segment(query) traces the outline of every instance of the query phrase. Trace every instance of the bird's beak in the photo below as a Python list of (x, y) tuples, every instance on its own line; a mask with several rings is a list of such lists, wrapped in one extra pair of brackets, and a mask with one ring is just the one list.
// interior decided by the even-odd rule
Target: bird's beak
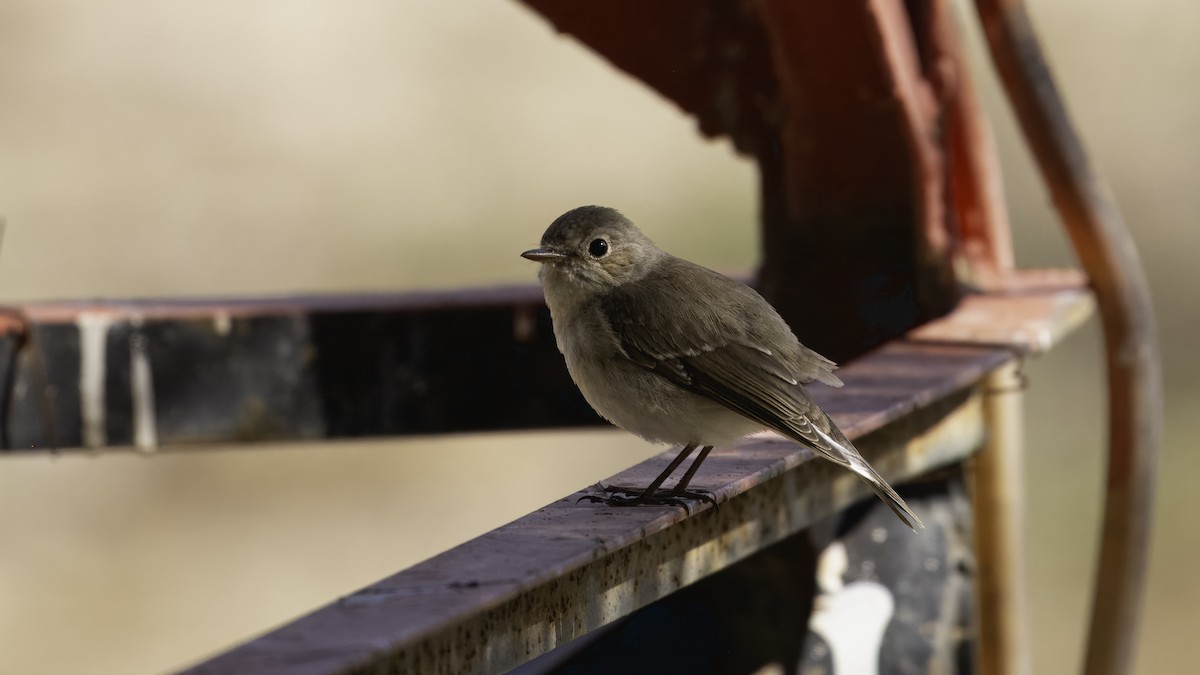
[(553, 251), (544, 247), (523, 252), (521, 256), (529, 260), (542, 263), (559, 261), (567, 257), (565, 254)]

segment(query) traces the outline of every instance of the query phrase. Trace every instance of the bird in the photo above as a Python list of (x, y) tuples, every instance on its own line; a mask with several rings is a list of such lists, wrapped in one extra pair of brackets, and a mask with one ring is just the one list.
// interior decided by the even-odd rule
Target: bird
[[(592, 205), (575, 208), (555, 219), (542, 236), (539, 247), (521, 253), (523, 258), (540, 263), (539, 273), (557, 344), (572, 378), (589, 404), (606, 420), (650, 442), (683, 445), (678, 455), (646, 489), (609, 488), (609, 496), (595, 499), (616, 506), (681, 504), (684, 499), (714, 500), (710, 495), (688, 489), (688, 485), (714, 446), (726, 446), (747, 435), (769, 429), (813, 450), (816, 454), (857, 474), (902, 521), (912, 528), (925, 527), (910, 507), (864, 458), (804, 388), (813, 381), (840, 388), (835, 363), (803, 345), (777, 311), (752, 287), (661, 250), (630, 220), (613, 208)], [(697, 447), (701, 451), (672, 489), (661, 486)]]

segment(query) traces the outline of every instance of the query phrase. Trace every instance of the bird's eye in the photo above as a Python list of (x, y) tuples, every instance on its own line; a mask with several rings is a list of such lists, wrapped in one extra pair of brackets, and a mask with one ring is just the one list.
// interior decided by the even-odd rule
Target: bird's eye
[(588, 251), (591, 256), (595, 258), (600, 258), (607, 254), (609, 250), (609, 243), (604, 239), (598, 239), (600, 238), (594, 240), (589, 244)]

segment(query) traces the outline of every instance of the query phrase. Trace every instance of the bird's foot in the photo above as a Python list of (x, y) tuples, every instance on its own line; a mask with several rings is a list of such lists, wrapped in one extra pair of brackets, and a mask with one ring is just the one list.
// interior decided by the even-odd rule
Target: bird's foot
[(717, 508), (717, 502), (711, 492), (676, 488), (666, 489), (661, 488), (649, 493), (643, 488), (636, 488), (611, 485), (605, 486), (601, 484), (600, 489), (606, 494), (586, 494), (580, 497), (578, 501), (588, 501), (616, 507), (635, 506), (672, 506), (684, 508), (690, 515), (692, 502), (707, 502)]

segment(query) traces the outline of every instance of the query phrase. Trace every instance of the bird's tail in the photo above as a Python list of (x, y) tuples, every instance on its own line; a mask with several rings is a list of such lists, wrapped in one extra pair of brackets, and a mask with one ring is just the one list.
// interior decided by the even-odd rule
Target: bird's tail
[(848, 440), (830, 422), (832, 435), (824, 432), (814, 424), (810, 428), (829, 446), (828, 450), (814, 446), (825, 457), (851, 470), (866, 482), (881, 500), (907, 525), (915, 531), (919, 528), (924, 529), (922, 521), (885, 479), (874, 470)]
[(861, 471), (852, 464), (851, 469), (863, 479), (883, 502), (907, 525), (915, 531), (925, 527), (919, 518), (898, 493), (872, 468), (863, 459), (861, 465), (866, 471)]

